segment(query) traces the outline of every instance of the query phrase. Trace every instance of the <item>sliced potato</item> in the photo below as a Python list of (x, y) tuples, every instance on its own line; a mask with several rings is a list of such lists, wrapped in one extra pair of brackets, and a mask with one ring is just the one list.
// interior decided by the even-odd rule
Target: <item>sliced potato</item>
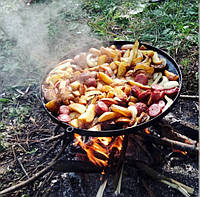
[(78, 120), (82, 120), (80, 121), (87, 123), (91, 123), (93, 121), (96, 114), (95, 111), (95, 104), (90, 104), (85, 112), (86, 113), (81, 114), (78, 119)]
[(134, 80), (129, 80), (128, 83), (133, 86), (134, 85), (135, 85), (143, 89), (151, 89), (151, 86), (147, 85), (144, 85), (138, 82), (132, 81)]
[(57, 113), (60, 105), (58, 104), (60, 103), (56, 100), (52, 100), (47, 103), (45, 105), (48, 110), (54, 113)]
[(120, 78), (125, 76), (127, 68), (129, 65), (129, 64), (125, 62), (121, 62), (118, 67), (118, 70), (117, 77)]
[(72, 89), (73, 91), (74, 89), (74, 91), (79, 89), (80, 85), (80, 82), (79, 81), (75, 81), (70, 84), (70, 85)]
[(122, 90), (119, 86), (117, 86), (115, 87), (113, 93), (114, 91), (115, 96), (122, 100), (126, 100), (127, 98), (127, 96)]
[(73, 111), (77, 112), (81, 114), (85, 112), (86, 108), (86, 106), (82, 104), (77, 103), (73, 103), (69, 105), (69, 109)]
[(112, 87), (108, 85), (104, 85), (100, 90), (103, 92), (108, 92), (113, 91), (113, 88)]
[(153, 57), (154, 55), (154, 51), (150, 50), (141, 50), (142, 54), (149, 57)]
[(97, 65), (101, 65), (107, 62), (108, 57), (106, 56), (108, 55), (100, 55), (102, 56), (98, 56)]
[(153, 62), (153, 63), (157, 65), (162, 64), (162, 61), (159, 57), (157, 52), (154, 52), (154, 54), (152, 58)]
[(117, 69), (117, 65), (113, 62), (112, 61), (110, 65), (109, 65), (112, 70), (113, 70)]
[(132, 49), (133, 51), (133, 57), (131, 58), (135, 59), (136, 58), (138, 53), (139, 42), (140, 41), (136, 40)]
[(101, 124), (98, 124), (88, 129), (90, 131), (101, 131)]
[(130, 123), (131, 121), (129, 118), (125, 117), (120, 117), (114, 122), (119, 123)]
[(144, 70), (151, 75), (154, 73), (154, 67), (151, 67), (144, 63), (145, 64), (139, 64), (135, 66), (134, 71), (135, 73), (135, 71), (140, 69)]
[(111, 98), (102, 98), (101, 101), (102, 101), (107, 105), (109, 106), (113, 104), (117, 104), (118, 103), (115, 99)]
[(132, 96), (131, 95), (129, 101), (135, 103), (139, 100), (135, 97), (133, 96)]
[(115, 112), (105, 112), (98, 118), (98, 122), (102, 122), (116, 118), (120, 116), (119, 113)]
[(79, 123), (78, 119), (74, 119), (70, 121), (69, 124), (74, 127), (77, 128), (79, 127)]
[(112, 104), (110, 108), (112, 111), (119, 113), (126, 117), (130, 117), (132, 115), (131, 111), (127, 108), (114, 104)]
[(179, 76), (169, 71), (165, 70), (164, 73), (165, 76), (171, 81), (177, 81), (179, 77), (177, 77)]
[(110, 77), (106, 74), (102, 72), (99, 72), (99, 76), (98, 74), (99, 79), (106, 83), (107, 84), (111, 84), (113, 81), (111, 77)]

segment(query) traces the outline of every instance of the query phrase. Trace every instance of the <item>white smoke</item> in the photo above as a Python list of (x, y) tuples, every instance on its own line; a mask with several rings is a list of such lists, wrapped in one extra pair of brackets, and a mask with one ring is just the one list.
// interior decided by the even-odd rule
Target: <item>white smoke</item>
[(81, 9), (81, 3), (77, 0), (56, 0), (46, 3), (36, 3), (29, 6), (25, 5), (24, 0), (8, 0), (4, 1), (0, 1), (0, 47), (3, 46), (3, 49), (0, 53), (0, 73), (1, 81), (3, 81), (3, 86), (21, 84), (29, 80), (40, 80), (43, 75), (64, 56), (73, 52), (74, 54), (84, 50), (88, 45), (93, 46), (91, 45), (99, 42), (96, 39), (91, 37), (91, 33), (85, 18), (86, 14)]

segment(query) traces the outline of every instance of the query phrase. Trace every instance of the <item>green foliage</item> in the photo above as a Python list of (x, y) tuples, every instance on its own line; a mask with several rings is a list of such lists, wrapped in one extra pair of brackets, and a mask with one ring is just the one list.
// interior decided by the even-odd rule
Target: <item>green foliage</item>
[(101, 36), (108, 36), (108, 39), (112, 39), (121, 40), (119, 39), (128, 40), (139, 39), (146, 42), (149, 42), (159, 47), (165, 47), (171, 52), (178, 48), (179, 50), (183, 50), (198, 43), (198, 0), (182, 1), (164, 1), (161, 3), (147, 3), (147, 1), (123, 1), (117, 0), (118, 1), (111, 0), (107, 1), (105, 0), (97, 1), (83, 0), (84, 4), (83, 8), (86, 9), (90, 16), (89, 24), (94, 32)]

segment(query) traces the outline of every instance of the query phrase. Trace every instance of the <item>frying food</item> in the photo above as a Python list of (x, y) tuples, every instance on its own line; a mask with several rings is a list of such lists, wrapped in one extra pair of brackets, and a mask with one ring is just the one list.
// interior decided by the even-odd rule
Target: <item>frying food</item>
[(46, 107), (58, 120), (68, 124), (76, 128), (99, 131), (113, 129), (113, 125), (118, 129), (128, 128), (146, 122), (164, 112), (173, 102), (173, 98), (179, 91), (178, 75), (167, 70), (167, 61), (156, 52), (152, 50), (148, 50), (144, 45), (140, 45), (138, 41), (133, 44), (127, 44), (118, 48), (114, 45), (107, 47), (102, 47), (99, 49), (93, 48), (89, 49), (88, 53), (81, 53), (72, 59), (68, 59), (58, 64), (47, 76), (42, 86), (43, 95), (46, 101)]

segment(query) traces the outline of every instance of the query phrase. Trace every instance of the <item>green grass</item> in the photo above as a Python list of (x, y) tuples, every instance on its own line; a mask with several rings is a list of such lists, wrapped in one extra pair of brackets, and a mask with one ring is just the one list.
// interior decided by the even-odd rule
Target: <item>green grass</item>
[(161, 48), (166, 48), (169, 52), (173, 52), (176, 50), (184, 50), (187, 48), (198, 44), (198, 0), (182, 1), (177, 1), (173, 0), (169, 1), (164, 1), (161, 3), (144, 3), (147, 1), (127, 1), (101, 0), (89, 1), (91, 0), (83, 0), (84, 4), (83, 8), (87, 11), (90, 16), (88, 23), (92, 29), (98, 36), (102, 36), (108, 39), (123, 40), (132, 40), (139, 39), (146, 42), (149, 42)]

